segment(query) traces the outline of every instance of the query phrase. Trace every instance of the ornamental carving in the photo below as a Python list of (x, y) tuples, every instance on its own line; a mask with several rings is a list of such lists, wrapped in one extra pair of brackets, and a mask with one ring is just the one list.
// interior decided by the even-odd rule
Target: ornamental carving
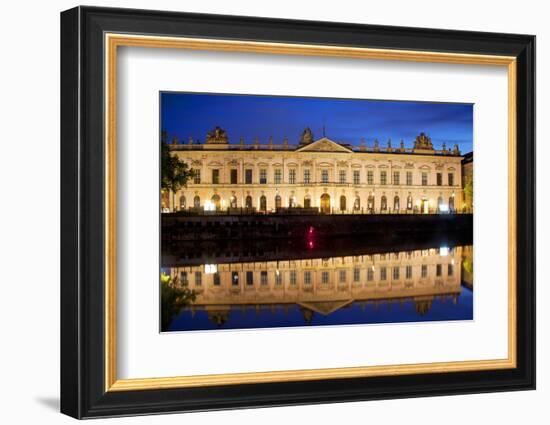
[(313, 134), (310, 128), (308, 127), (306, 128), (305, 128), (300, 138), (300, 144), (308, 144), (312, 142), (313, 142), (314, 138)]
[(228, 136), (226, 131), (222, 129), (218, 126), (216, 126), (213, 130), (207, 133), (206, 139), (206, 143), (213, 144), (224, 144), (228, 143)]
[(414, 144), (414, 149), (425, 150), (434, 150), (433, 145), (431, 139), (426, 134), (422, 132), (421, 134), (416, 137)]

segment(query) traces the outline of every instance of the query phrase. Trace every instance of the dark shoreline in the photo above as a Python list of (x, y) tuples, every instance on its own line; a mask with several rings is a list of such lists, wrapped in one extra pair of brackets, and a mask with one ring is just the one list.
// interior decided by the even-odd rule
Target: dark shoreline
[[(365, 255), (464, 245), (471, 245), (473, 241), (473, 224), (472, 215), (437, 215), (415, 216), (409, 215), (381, 216), (368, 215), (364, 216), (317, 216), (321, 220), (308, 220), (304, 217), (285, 217), (290, 223), (268, 217), (253, 217), (261, 224), (251, 221), (235, 225), (227, 215), (216, 225), (214, 220), (221, 217), (209, 217), (211, 225), (205, 225), (202, 221), (196, 228), (193, 220), (182, 225), (180, 220), (163, 221), (161, 261), (162, 267), (171, 267), (192, 265), (291, 260), (296, 259), (325, 258), (354, 255)], [(200, 231), (208, 233), (204, 239), (192, 237)], [(280, 235), (282, 225), (292, 231), (284, 236)], [(277, 227), (279, 234), (273, 235), (273, 227)], [(269, 220), (267, 224), (263, 220)]]

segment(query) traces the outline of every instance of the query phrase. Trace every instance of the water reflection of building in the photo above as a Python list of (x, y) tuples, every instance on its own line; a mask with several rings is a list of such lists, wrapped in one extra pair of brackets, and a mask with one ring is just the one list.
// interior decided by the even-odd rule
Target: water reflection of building
[(291, 145), (286, 139), (281, 143), (275, 143), (270, 139), (268, 144), (260, 142), (231, 144), (225, 131), (217, 127), (207, 135), (205, 143), (197, 143), (193, 140), (186, 144), (181, 144), (176, 140), (170, 144), (170, 151), (188, 164), (197, 174), (174, 198), (166, 194), (163, 204), (171, 209), (191, 211), (245, 209), (250, 211), (271, 212), (286, 208), (298, 208), (325, 213), (429, 213), (462, 210), (462, 183), (461, 156), (457, 144), (452, 150), (444, 145), (441, 150), (434, 149), (431, 139), (422, 132), (414, 141), (413, 147), (406, 148), (403, 141), (394, 145), (389, 141), (381, 146), (377, 140), (370, 147), (363, 141), (359, 147), (337, 142), (326, 137), (315, 139), (310, 130), (305, 130), (298, 144)]
[(462, 271), (462, 247), (406, 251), (397, 253), (297, 260), (176, 267), (170, 269), (170, 274), (180, 284), (196, 291), (197, 297), (190, 310), (202, 309), (207, 311), (211, 320), (220, 325), (227, 321), (230, 309), (239, 307), (274, 308), (298, 304), (306, 321), (314, 312), (327, 315), (353, 302), (378, 303), (390, 300), (411, 300), (415, 302), (417, 313), (423, 315), (429, 310), (434, 299), (439, 298), (455, 303), (461, 291)]

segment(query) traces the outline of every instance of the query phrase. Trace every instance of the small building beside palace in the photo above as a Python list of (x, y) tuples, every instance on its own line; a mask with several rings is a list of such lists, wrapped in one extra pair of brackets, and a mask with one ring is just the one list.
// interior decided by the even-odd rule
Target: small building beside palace
[(260, 143), (258, 139), (249, 144), (242, 139), (237, 143), (230, 143), (226, 132), (217, 126), (213, 131), (209, 132), (204, 143), (197, 143), (191, 139), (185, 145), (175, 141), (169, 144), (170, 150), (195, 171), (195, 176), (174, 196), (163, 196), (163, 207), (172, 211), (186, 210), (198, 212), (211, 211), (274, 213), (290, 209), (328, 214), (377, 213), (441, 213), (462, 211), (465, 207), (463, 197), (462, 156), (457, 145), (450, 149), (443, 145), (441, 150), (435, 150), (428, 134), (420, 133), (408, 148), (403, 140), (395, 146), (388, 140), (383, 146), (375, 139), (373, 146), (367, 146), (363, 139), (359, 147), (339, 142), (328, 137), (314, 138), (310, 129), (306, 128), (297, 144), (292, 144), (286, 139), (276, 145), (271, 137), (267, 143)]

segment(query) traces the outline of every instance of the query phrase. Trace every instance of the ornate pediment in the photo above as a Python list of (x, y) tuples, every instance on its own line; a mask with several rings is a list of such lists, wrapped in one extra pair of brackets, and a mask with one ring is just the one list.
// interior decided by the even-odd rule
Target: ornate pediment
[(299, 152), (332, 152), (351, 153), (352, 150), (325, 137), (301, 147), (300, 147), (295, 151)]
[(192, 160), (191, 162), (191, 166), (196, 167), (198, 166), (202, 166), (202, 161), (200, 160)]

